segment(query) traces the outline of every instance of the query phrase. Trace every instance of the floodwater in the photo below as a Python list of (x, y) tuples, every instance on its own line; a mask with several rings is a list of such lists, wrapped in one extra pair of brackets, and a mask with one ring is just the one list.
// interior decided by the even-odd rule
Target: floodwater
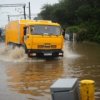
[(0, 100), (53, 100), (51, 99), (50, 88), (51, 84), (53, 84), (57, 79), (62, 78), (67, 78), (72, 77), (79, 78), (79, 80), (86, 79), (90, 79), (95, 81), (95, 96), (96, 100), (100, 100), (100, 46), (99, 44), (91, 43), (74, 43), (66, 41), (65, 40), (64, 53), (64, 57), (62, 58), (57, 58), (53, 59), (49, 58), (50, 59), (42, 58), (28, 58), (23, 49), (22, 48), (18, 48), (12, 49), (5, 46), (4, 43), (0, 43)]

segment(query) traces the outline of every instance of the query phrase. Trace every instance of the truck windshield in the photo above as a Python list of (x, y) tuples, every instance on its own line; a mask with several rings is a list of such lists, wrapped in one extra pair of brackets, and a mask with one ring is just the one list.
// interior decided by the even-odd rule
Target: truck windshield
[(31, 34), (40, 35), (60, 35), (61, 31), (61, 30), (60, 26), (53, 26), (39, 25), (34, 25), (36, 26), (31, 26), (30, 30), (31, 28)]

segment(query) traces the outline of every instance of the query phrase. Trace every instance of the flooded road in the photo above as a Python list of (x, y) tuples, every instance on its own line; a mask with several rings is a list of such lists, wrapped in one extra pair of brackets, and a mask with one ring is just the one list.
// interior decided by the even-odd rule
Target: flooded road
[(64, 57), (62, 58), (51, 59), (39, 58), (28, 58), (23, 49), (21, 48), (16, 48), (13, 50), (6, 47), (5, 46), (2, 42), (0, 45), (0, 100), (51, 100), (50, 87), (54, 82), (55, 81), (60, 78), (75, 77), (79, 78), (79, 80), (86, 79), (91, 79), (95, 81), (96, 82), (95, 87), (96, 85), (96, 90), (95, 94), (96, 100), (100, 100), (100, 45), (91, 43), (73, 43), (66, 41), (65, 40), (64, 53)]

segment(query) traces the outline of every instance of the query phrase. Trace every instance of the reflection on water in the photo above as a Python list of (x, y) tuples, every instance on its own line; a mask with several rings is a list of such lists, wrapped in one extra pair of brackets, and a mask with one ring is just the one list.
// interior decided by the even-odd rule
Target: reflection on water
[[(22, 50), (22, 53), (24, 55), (19, 56), (19, 58), (15, 58), (13, 55), (12, 60), (8, 54), (12, 55), (6, 51), (6, 54), (4, 51), (4, 54), (0, 52), (0, 63), (4, 62), (3, 66), (5, 65), (5, 67), (7, 78), (7, 83), (8, 87), (7, 88), (11, 90), (13, 92), (15, 92), (19, 94), (28, 95), (28, 99), (26, 100), (35, 100), (33, 99), (40, 100), (51, 100), (50, 91), (50, 85), (59, 78), (73, 77), (77, 77), (80, 79), (78, 80), (85, 79), (93, 79), (96, 83), (96, 90), (95, 97), (96, 95), (96, 100), (100, 100), (100, 59), (100, 45), (91, 43), (74, 43), (66, 41), (65, 42), (64, 53), (64, 57), (63, 58), (53, 59), (49, 59), (49, 60), (42, 58), (41, 59), (35, 58), (31, 58), (25, 57), (24, 51), (21, 48), (21, 50), (17, 49), (15, 51), (15, 53), (10, 52), (13, 54), (21, 55), (19, 54), (21, 53), (17, 54), (16, 51), (20, 51)], [(15, 99), (18, 100), (23, 100), (21, 99)], [(22, 60), (21, 60), (22, 58), (26, 58)], [(9, 49), (8, 51), (10, 51)], [(6, 64), (4, 63), (8, 63)]]
[(50, 94), (49, 88), (51, 84), (52, 84), (54, 80), (58, 79), (63, 73), (63, 62), (61, 60), (57, 60), (55, 61), (40, 62), (36, 63), (28, 63), (9, 65), (7, 69), (7, 74), (9, 77), (9, 85), (12, 90), (22, 93), (26, 94), (30, 94), (36, 96), (43, 96), (47, 94)]

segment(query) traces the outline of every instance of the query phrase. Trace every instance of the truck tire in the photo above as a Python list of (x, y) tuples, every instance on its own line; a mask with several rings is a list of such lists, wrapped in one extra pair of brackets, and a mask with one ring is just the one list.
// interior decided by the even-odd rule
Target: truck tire
[(32, 54), (28, 52), (28, 54), (27, 52), (28, 57), (33, 57), (30, 55)]

